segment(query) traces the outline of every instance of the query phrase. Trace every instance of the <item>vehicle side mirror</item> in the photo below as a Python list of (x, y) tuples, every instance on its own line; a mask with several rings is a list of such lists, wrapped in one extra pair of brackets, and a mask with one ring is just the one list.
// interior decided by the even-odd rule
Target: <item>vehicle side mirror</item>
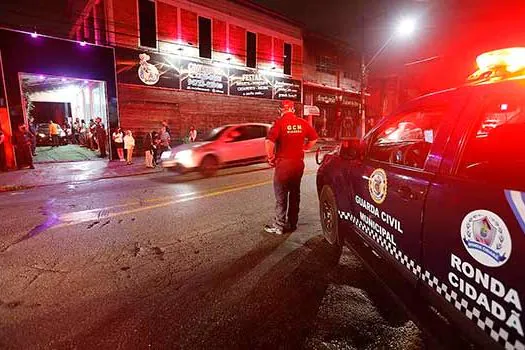
[(340, 147), (340, 156), (344, 159), (351, 160), (355, 160), (359, 159), (363, 156), (364, 150), (364, 144), (362, 140), (357, 138), (347, 140), (343, 140)]

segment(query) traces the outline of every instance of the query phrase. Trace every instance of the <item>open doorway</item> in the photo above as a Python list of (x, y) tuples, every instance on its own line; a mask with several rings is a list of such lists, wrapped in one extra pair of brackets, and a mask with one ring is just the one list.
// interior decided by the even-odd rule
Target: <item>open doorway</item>
[[(78, 161), (98, 159), (106, 153), (105, 149), (109, 144), (107, 128), (108, 124), (108, 107), (105, 81), (78, 79), (67, 77), (23, 73), (19, 73), (20, 88), (23, 100), (23, 107), (24, 119), (30, 126), (35, 136), (33, 142), (34, 162), (53, 162)], [(100, 118), (100, 126), (97, 128), (97, 118)]]

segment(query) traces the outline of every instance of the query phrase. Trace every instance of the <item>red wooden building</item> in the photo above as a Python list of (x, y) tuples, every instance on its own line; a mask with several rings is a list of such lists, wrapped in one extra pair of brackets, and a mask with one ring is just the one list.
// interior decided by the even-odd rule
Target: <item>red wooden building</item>
[(172, 138), (183, 138), (193, 124), (201, 134), (212, 128), (226, 123), (255, 121), (268, 122), (276, 118), (279, 100), (290, 99), (302, 103), (303, 49), (301, 27), (280, 15), (246, 1), (212, 0), (90, 0), (80, 15), (70, 34), (76, 40), (109, 45), (115, 47), (118, 88), (118, 106), (121, 127), (139, 133), (158, 129), (162, 120), (167, 120), (172, 130)]

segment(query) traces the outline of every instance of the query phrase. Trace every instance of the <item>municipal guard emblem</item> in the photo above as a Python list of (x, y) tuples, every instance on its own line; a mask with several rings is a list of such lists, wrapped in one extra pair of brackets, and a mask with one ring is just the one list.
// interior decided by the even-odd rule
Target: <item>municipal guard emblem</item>
[(387, 178), (386, 173), (383, 169), (375, 169), (369, 178), (369, 191), (372, 199), (375, 203), (379, 204), (383, 203), (386, 198), (387, 194)]
[(512, 248), (512, 241), (507, 227), (502, 219), (495, 213), (485, 210), (475, 210), (466, 215), (461, 226), (461, 236), (463, 244), (470, 255), (477, 261), (485, 266), (494, 267), (498, 267), (502, 265), (509, 259)]
[(144, 84), (149, 85), (155, 85), (159, 81), (160, 75), (158, 68), (146, 61), (150, 61), (150, 56), (145, 53), (139, 55), (140, 62), (138, 70), (138, 75), (140, 79)]

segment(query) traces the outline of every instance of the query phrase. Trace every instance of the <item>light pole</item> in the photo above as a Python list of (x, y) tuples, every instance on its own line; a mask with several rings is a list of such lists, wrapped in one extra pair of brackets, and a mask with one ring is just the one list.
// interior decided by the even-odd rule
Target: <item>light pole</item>
[(411, 35), (416, 30), (416, 23), (414, 19), (406, 18), (399, 22), (395, 31), (376, 52), (367, 64), (365, 54), (365, 35), (364, 18), (363, 21), (363, 42), (361, 64), (361, 73), (360, 77), (361, 81), (360, 87), (361, 107), (360, 111), (361, 123), (361, 138), (365, 137), (366, 131), (366, 91), (369, 67), (372, 65), (377, 58), (396, 37), (406, 37)]

